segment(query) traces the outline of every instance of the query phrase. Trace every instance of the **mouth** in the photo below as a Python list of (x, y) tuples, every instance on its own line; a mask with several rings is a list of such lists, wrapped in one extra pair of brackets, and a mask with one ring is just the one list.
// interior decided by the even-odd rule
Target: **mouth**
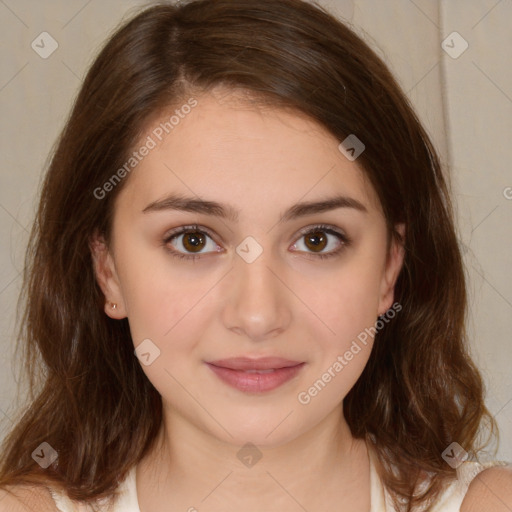
[(244, 357), (239, 357), (206, 362), (206, 364), (220, 380), (232, 387), (244, 392), (259, 393), (270, 391), (279, 387), (289, 381), (297, 375), (306, 363), (275, 357), (268, 357), (256, 359)]

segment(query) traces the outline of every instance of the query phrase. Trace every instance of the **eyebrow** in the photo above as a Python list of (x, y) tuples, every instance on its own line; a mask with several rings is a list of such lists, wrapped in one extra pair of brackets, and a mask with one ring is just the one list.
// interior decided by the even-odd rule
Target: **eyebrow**
[[(162, 199), (152, 202), (141, 211), (145, 213), (169, 210), (173, 210), (197, 213), (216, 216), (234, 222), (238, 222), (240, 212), (231, 206), (212, 201), (183, 196), (176, 194), (172, 194)], [(278, 222), (283, 222), (309, 215), (328, 211), (340, 208), (351, 208), (364, 213), (368, 213), (367, 209), (362, 203), (355, 199), (347, 196), (339, 195), (314, 202), (304, 202), (298, 203), (292, 206), (284, 212)]]

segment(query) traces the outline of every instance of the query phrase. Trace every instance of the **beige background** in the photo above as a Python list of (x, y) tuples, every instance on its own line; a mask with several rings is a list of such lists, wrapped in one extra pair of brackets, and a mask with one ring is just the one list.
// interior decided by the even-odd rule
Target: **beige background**
[[(458, 210), (461, 243), (464, 251), (470, 283), (471, 350), (484, 375), (487, 387), (487, 404), (499, 423), (501, 434), (498, 458), (512, 462), (512, 351), (511, 347), (512, 309), (511, 237), (512, 233), (512, 69), (510, 57), (512, 49), (512, 2), (505, 0), (322, 0), (322, 4), (351, 23), (380, 54), (396, 74), (432, 137), (446, 165), (451, 165), (452, 183)], [(24, 250), (36, 205), (38, 187), (47, 156), (62, 128), (85, 72), (105, 38), (132, 9), (146, 3), (134, 0), (0, 0), (0, 25), (2, 36), (0, 77), (1, 143), (0, 230), (2, 242), (0, 254), (0, 435), (9, 427), (15, 406), (15, 379), (12, 366), (16, 301), (20, 289)], [(31, 47), (31, 43), (44, 30), (58, 42), (58, 49), (47, 59), (41, 58)], [(449, 56), (440, 46), (445, 38), (452, 52), (461, 51), (460, 41), (449, 34), (457, 31), (468, 44), (467, 50), (456, 58)]]

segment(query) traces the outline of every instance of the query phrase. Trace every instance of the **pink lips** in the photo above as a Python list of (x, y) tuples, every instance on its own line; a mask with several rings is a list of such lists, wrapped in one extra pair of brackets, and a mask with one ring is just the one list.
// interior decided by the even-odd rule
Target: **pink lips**
[(280, 386), (294, 377), (306, 363), (275, 357), (269, 357), (254, 359), (243, 357), (233, 358), (218, 360), (206, 363), (211, 370), (225, 383), (239, 390), (247, 392), (263, 392), (272, 390)]

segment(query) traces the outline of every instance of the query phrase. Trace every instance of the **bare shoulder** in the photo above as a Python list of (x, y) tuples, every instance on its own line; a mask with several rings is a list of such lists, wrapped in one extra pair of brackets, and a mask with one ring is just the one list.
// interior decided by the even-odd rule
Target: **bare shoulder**
[(460, 509), (461, 512), (479, 512), (483, 510), (490, 512), (510, 512), (512, 509), (512, 465), (487, 468), (477, 475), (471, 482)]
[(59, 511), (48, 489), (42, 486), (37, 487), (33, 487), (18, 485), (13, 486), (7, 486), (4, 488), (0, 488), (0, 512), (59, 512)]

